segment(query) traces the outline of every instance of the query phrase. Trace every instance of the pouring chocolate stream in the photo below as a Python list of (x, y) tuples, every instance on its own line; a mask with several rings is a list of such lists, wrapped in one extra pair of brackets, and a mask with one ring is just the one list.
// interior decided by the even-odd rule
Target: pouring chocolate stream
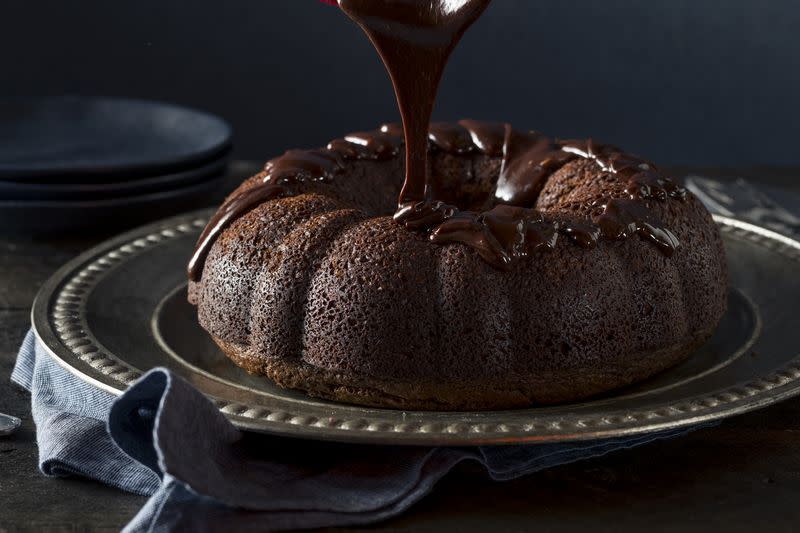
[(480, 16), (492, 0), (434, 0), (422, 2), (418, 0), (339, 0), (340, 8), (363, 29), (379, 53), (391, 77), (403, 124), (405, 143), (405, 180), (398, 202), (397, 221), (404, 221), (421, 216), (425, 206), (433, 200), (428, 173), (428, 129), (438, 87), (449, 56), (466, 31)]

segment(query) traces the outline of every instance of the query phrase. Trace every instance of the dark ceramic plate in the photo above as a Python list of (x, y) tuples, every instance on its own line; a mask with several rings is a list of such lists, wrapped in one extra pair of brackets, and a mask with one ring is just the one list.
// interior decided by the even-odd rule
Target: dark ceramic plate
[(225, 182), (225, 174), (221, 173), (185, 187), (119, 198), (77, 201), (0, 201), (0, 233), (34, 236), (53, 235), (66, 236), (82, 233), (107, 233), (115, 229), (124, 229), (163, 217), (218, 203), (221, 189)]
[(209, 114), (169, 104), (137, 100), (101, 98), (61, 97), (32, 101), (0, 102), (0, 180), (48, 183), (106, 182), (113, 175), (120, 175), (118, 181), (177, 172), (216, 159), (230, 147), (231, 131), (226, 121)]
[(104, 200), (172, 190), (197, 184), (217, 176), (226, 170), (228, 162), (226, 155), (204, 165), (185, 171), (133, 180), (115, 181), (80, 184), (48, 183), (29, 183), (5, 181), (0, 180), (0, 200), (5, 201), (13, 200), (20, 201), (85, 201)]
[(733, 218), (715, 217), (723, 234), (731, 278), (728, 309), (715, 335), (686, 361), (645, 382), (592, 399), (564, 405), (484, 412), (435, 412), (369, 408), (311, 398), (300, 392), (282, 389), (266, 378), (250, 375), (229, 361), (198, 324), (195, 309), (186, 302), (186, 263), (211, 211), (187, 214), (132, 231), (93, 248), (64, 267), (44, 285), (34, 304), (33, 320), (35, 332), (51, 355), (76, 375), (102, 389), (119, 394), (146, 370), (163, 365), (182, 375), (210, 397), (232, 422), (243, 429), (310, 438), (388, 444), (463, 445), (560, 441), (628, 436), (658, 430), (685, 427), (753, 410), (800, 393), (800, 331), (797, 327), (796, 300), (800, 287), (800, 242)]

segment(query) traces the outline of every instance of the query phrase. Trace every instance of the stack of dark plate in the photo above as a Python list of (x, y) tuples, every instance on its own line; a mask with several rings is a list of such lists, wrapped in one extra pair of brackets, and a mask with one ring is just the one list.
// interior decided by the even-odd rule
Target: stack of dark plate
[(208, 114), (168, 104), (135, 100), (63, 97), (41, 100), (0, 103), (0, 232), (33, 234), (102, 231), (135, 224), (215, 203), (224, 180), (231, 143), (231, 130), (223, 120)]

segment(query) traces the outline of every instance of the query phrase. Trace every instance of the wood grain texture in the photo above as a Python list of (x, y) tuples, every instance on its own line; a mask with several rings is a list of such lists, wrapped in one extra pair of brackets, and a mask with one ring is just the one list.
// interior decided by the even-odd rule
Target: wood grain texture
[[(442, 481), (432, 494), (404, 515), (377, 527), (389, 531), (549, 531), (638, 532), (723, 530), (734, 532), (768, 528), (770, 532), (795, 531), (800, 515), (800, 398), (724, 422), (718, 427), (700, 430), (687, 436), (552, 469), (513, 482), (493, 483), (473, 466), (462, 467)], [(8, 382), (16, 352), (29, 324), (29, 310), (36, 288), (62, 263), (94, 242), (87, 240), (30, 242), (0, 238), (0, 410), (23, 418), (23, 428), (10, 438), (0, 438), (0, 533), (8, 531), (100, 532), (120, 530), (146, 500), (87, 480), (46, 478), (38, 471), (35, 431), (29, 412), (29, 394)], [(757, 175), (776, 185), (788, 184), (799, 171), (761, 169)], [(747, 171), (717, 168), (717, 176), (739, 176)]]

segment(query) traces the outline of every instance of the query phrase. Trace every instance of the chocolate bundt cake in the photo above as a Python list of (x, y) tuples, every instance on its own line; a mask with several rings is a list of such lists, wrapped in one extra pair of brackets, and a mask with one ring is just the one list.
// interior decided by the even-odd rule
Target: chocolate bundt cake
[(403, 129), (393, 124), (374, 132), (351, 134), (318, 150), (293, 150), (267, 164), (264, 171), (245, 181), (226, 201), (204, 231), (190, 265), (189, 300), (197, 306), (199, 321), (225, 353), (242, 368), (317, 397), (374, 406), (433, 410), (496, 409), (577, 400), (642, 380), (683, 360), (712, 334), (726, 307), (726, 265), (720, 235), (709, 213), (695, 197), (662, 175), (654, 165), (613, 147), (586, 141), (553, 141), (540, 134), (497, 124), (464, 121), (430, 126), (430, 175), (436, 177), (435, 201), (402, 206), (393, 219), (403, 178)]

